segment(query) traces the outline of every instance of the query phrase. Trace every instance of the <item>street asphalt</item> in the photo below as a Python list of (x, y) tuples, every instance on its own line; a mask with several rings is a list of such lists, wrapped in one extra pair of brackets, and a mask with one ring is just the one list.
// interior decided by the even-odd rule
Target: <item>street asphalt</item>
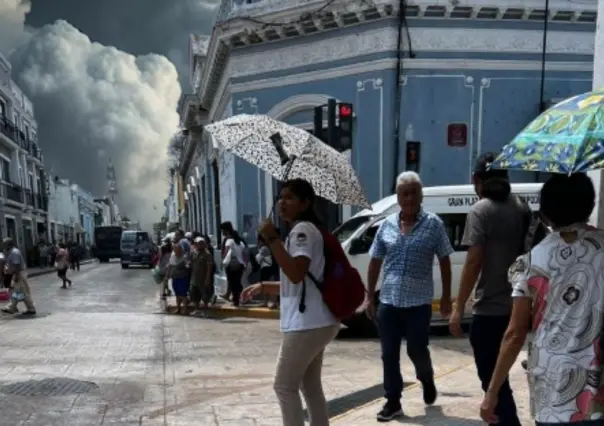
[[(158, 288), (147, 269), (121, 269), (119, 263), (105, 264), (93, 263), (72, 274), (73, 287), (63, 291), (55, 274), (31, 278), (30, 285), (39, 315), (35, 318), (0, 316), (0, 426), (185, 425), (218, 426), (281, 426), (280, 414), (272, 388), (273, 371), (280, 340), (277, 321), (243, 318), (213, 320), (164, 314), (158, 301)], [(333, 425), (376, 425), (375, 416), (380, 404), (382, 378), (379, 345), (375, 339), (356, 338), (342, 334), (329, 346), (325, 358), (323, 377)], [(477, 418), (480, 394), (467, 340), (434, 336), (432, 343), (432, 354), (441, 395), (435, 407), (426, 410), (403, 348), (403, 374), (409, 386), (402, 405), (409, 416), (394, 424), (463, 425), (479, 425)], [(523, 374), (517, 369), (512, 378), (521, 411), (528, 426), (526, 388)]]

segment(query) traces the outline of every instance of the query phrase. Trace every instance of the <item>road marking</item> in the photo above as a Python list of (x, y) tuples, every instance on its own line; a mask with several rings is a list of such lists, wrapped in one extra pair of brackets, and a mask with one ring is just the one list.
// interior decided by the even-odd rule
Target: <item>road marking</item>
[[(349, 410), (336, 416), (330, 418), (330, 422), (335, 421), (342, 420), (350, 415), (360, 411), (376, 403), (382, 399), (382, 397), (376, 399)], [(468, 363), (452, 369), (435, 376), (434, 379), (435, 381), (441, 378), (449, 375), (461, 370), (474, 364), (474, 361)], [(404, 388), (404, 392), (411, 390), (420, 386), (420, 382), (416, 382)]]

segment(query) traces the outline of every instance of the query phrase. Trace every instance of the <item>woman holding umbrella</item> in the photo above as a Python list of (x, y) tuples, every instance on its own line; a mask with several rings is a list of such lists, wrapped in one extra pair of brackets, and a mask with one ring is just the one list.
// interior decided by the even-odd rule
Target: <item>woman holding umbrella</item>
[(289, 225), (291, 230), (284, 244), (274, 224), (267, 219), (258, 230), (266, 242), (281, 270), (281, 283), (269, 283), (265, 282), (247, 287), (242, 294), (243, 302), (264, 291), (272, 295), (281, 294), (281, 328), (283, 338), (278, 359), (274, 386), (282, 412), (284, 426), (300, 426), (304, 424), (304, 414), (299, 391), (302, 390), (308, 409), (311, 426), (325, 426), (330, 424), (321, 379), (324, 349), (338, 333), (340, 325), (323, 301), (321, 293), (315, 285), (307, 285), (306, 308), (303, 314), (298, 308), (302, 290), (301, 284), (310, 273), (321, 281), (326, 263), (323, 248), (323, 239), (319, 228), (321, 224), (314, 211), (315, 193), (309, 182), (301, 179), (294, 179), (284, 182), (278, 207), (281, 218)]

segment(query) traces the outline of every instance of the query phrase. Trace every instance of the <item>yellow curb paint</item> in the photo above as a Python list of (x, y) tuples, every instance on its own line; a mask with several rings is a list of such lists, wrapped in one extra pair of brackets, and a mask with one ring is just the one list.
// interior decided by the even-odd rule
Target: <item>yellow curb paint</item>
[[(330, 418), (330, 422), (335, 421), (341, 420), (349, 416), (373, 405), (382, 399), (382, 397), (376, 399), (357, 407), (355, 407), (347, 411), (336, 416)], [(474, 364), (473, 360), (472, 362), (463, 365), (447, 371), (438, 375), (435, 375), (434, 380), (436, 380), (454, 373)], [(416, 388), (420, 386), (420, 382), (416, 382), (404, 388), (403, 392)]]
[[(279, 319), (279, 310), (269, 309), (270, 308), (249, 307), (251, 308), (243, 307), (219, 306), (209, 307), (209, 312), (219, 318), (241, 317), (245, 318), (264, 319)], [(169, 305), (165, 305), (163, 310), (167, 312), (175, 308), (175, 306)]]
[(269, 319), (279, 319), (279, 311), (266, 308), (247, 308), (225, 307), (210, 307), (209, 312), (217, 316), (222, 317), (242, 317), (246, 318)]

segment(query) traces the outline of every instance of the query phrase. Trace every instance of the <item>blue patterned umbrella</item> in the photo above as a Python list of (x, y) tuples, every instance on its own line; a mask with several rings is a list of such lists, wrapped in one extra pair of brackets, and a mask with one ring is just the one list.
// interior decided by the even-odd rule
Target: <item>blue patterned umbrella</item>
[(536, 118), (509, 143), (503, 149), (492, 165), (493, 168), (561, 173), (583, 172), (604, 168), (604, 89), (572, 97), (555, 105)]

